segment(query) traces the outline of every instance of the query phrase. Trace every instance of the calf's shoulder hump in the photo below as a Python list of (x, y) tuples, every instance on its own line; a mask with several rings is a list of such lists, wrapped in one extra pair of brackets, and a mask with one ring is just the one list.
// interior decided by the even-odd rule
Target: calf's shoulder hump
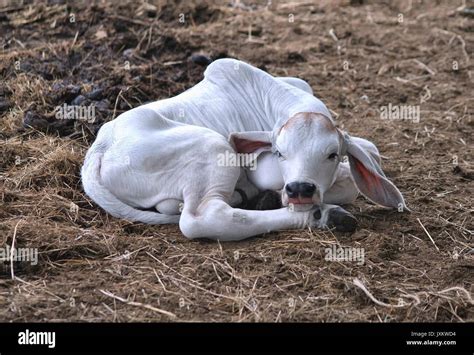
[(249, 79), (252, 77), (266, 77), (264, 76), (271, 77), (270, 75), (255, 67), (242, 61), (234, 59), (228, 58), (220, 59), (215, 61), (209, 65), (204, 73), (204, 77), (209, 80), (215, 83), (219, 83), (223, 80), (236, 79), (236, 80)]

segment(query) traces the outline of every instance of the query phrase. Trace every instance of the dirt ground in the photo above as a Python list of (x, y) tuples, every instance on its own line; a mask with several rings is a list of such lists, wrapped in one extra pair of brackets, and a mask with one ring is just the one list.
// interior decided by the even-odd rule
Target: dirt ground
[[(42, 3), (13, 2), (0, 8), (0, 132), (2, 156), (0, 162), (0, 247), (38, 248), (38, 263), (5, 261), (0, 264), (0, 321), (77, 321), (94, 322), (213, 321), (422, 322), (428, 321), (455, 322), (474, 321), (472, 283), (474, 279), (472, 135), (474, 20), (461, 1), (348, 1), (253, 2), (245, 1), (105, 2), (64, 4), (61, 0)], [(361, 222), (357, 231), (349, 235), (330, 231), (306, 230), (273, 233), (232, 244), (187, 240), (176, 226), (150, 226), (111, 218), (84, 195), (79, 174), (83, 158), (99, 127), (128, 109), (150, 101), (176, 95), (201, 80), (205, 66), (190, 57), (198, 52), (211, 58), (232, 57), (244, 60), (273, 74), (303, 77), (332, 111), (339, 126), (354, 135), (373, 140), (384, 156), (384, 171), (400, 189), (413, 213), (385, 210), (360, 197), (349, 209)], [(96, 121), (91, 122), (55, 119), (55, 107), (65, 104), (95, 105)], [(363, 248), (365, 263), (326, 260), (326, 248), (334, 246)], [(389, 105), (420, 108), (419, 119), (383, 119), (382, 110)]]

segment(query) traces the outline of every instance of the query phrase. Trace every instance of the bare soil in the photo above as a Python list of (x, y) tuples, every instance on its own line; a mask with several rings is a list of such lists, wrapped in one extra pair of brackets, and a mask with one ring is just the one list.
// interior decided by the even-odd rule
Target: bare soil
[[(472, 133), (474, 21), (458, 1), (312, 1), (263, 3), (242, 0), (233, 6), (228, 1), (157, 1), (150, 4), (128, 1), (104, 3), (15, 2), (0, 8), (0, 146), (0, 247), (38, 248), (38, 264), (6, 261), (0, 264), (0, 321), (30, 321), (139, 322), (168, 321), (283, 321), (456, 322), (473, 321), (472, 283), (474, 279)], [(201, 80), (205, 66), (189, 57), (199, 53), (211, 58), (232, 57), (244, 60), (275, 75), (290, 75), (306, 79), (334, 114), (339, 126), (356, 136), (373, 140), (384, 156), (384, 171), (402, 191), (412, 214), (382, 209), (361, 197), (348, 209), (360, 219), (359, 229), (351, 235), (319, 230), (302, 230), (273, 233), (236, 243), (186, 240), (176, 226), (150, 226), (111, 218), (84, 195), (79, 174), (83, 158), (100, 125), (134, 106), (178, 94)], [(96, 119), (94, 123), (55, 119), (55, 108), (66, 103), (96, 106)], [(365, 263), (325, 260), (326, 248), (334, 246), (364, 248)], [(381, 107), (407, 105), (420, 108), (419, 121), (381, 118)]]

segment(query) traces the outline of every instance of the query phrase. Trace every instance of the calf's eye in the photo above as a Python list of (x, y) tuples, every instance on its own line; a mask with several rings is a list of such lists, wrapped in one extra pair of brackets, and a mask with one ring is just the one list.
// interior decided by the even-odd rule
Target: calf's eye
[(276, 150), (275, 153), (279, 158), (283, 158), (283, 155), (279, 152), (281, 151)]
[(338, 154), (336, 153), (331, 153), (328, 157), (329, 160), (335, 160), (338, 156)]

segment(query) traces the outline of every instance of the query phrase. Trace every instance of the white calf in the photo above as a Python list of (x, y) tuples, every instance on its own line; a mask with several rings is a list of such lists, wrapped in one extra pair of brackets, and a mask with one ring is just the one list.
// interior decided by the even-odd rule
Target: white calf
[[(179, 223), (183, 234), (190, 238), (206, 237), (223, 240), (237, 240), (275, 230), (301, 228), (308, 226), (325, 227), (332, 204), (350, 203), (358, 195), (354, 183), (364, 195), (383, 206), (392, 207), (405, 206), (400, 192), (384, 175), (379, 164), (378, 152), (373, 144), (360, 138), (350, 137), (336, 128), (325, 105), (312, 95), (312, 91), (304, 81), (294, 78), (276, 78), (243, 62), (223, 58), (211, 64), (206, 70), (204, 80), (189, 90), (175, 97), (145, 105), (126, 112), (113, 121), (104, 124), (87, 154), (82, 171), (84, 189), (91, 198), (109, 213), (117, 217), (154, 224)], [(230, 207), (240, 199), (234, 192), (236, 187), (245, 189), (250, 194), (258, 192), (254, 185), (262, 189), (282, 190), (282, 205), (293, 207), (267, 211), (249, 211)], [(253, 153), (257, 158), (257, 170), (253, 171), (234, 166), (218, 164), (222, 157), (236, 153)], [(320, 205), (322, 215), (319, 220), (314, 217), (314, 205)], [(341, 158), (348, 155), (348, 164), (340, 164)]]

